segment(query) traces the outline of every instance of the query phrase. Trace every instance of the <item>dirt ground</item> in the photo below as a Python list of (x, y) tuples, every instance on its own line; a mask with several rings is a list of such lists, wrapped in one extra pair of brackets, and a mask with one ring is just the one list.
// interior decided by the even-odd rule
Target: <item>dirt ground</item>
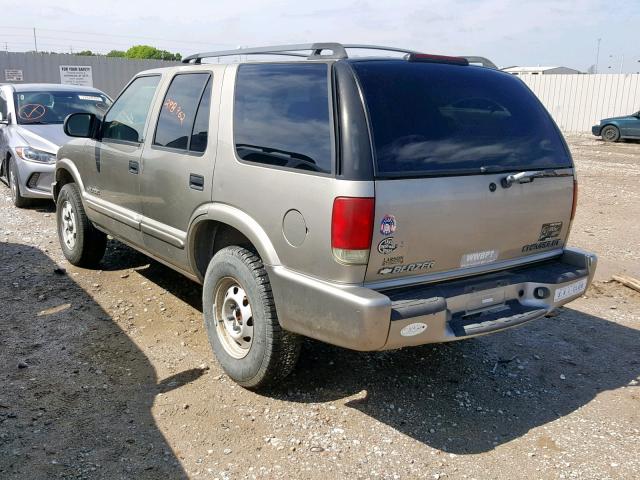
[(640, 294), (609, 280), (612, 273), (640, 274), (640, 143), (605, 144), (585, 135), (569, 137), (579, 174), (580, 188), (579, 208), (569, 243), (597, 252), (601, 256), (597, 280), (588, 292), (552, 318), (535, 321), (520, 328), (474, 340), (381, 353), (357, 353), (311, 341), (305, 344), (299, 367), (283, 386), (258, 394), (236, 387), (221, 371), (212, 357), (201, 319), (199, 286), (142, 255), (111, 240), (100, 272), (71, 267), (62, 257), (56, 238), (54, 208), (47, 203), (24, 211), (11, 207), (7, 186), (0, 186), (0, 479), (102, 478), (107, 479), (253, 478), (496, 479), (538, 478), (637, 479), (640, 466)]

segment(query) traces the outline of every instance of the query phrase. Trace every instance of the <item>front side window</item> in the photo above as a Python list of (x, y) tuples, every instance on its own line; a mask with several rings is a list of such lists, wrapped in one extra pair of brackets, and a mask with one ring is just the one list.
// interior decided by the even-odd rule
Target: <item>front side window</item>
[(330, 173), (332, 169), (332, 147), (327, 72), (328, 66), (324, 64), (301, 64), (257, 64), (240, 66), (237, 74), (234, 109), (234, 137), (237, 154), (242, 160), (263, 164), (317, 172)]
[(26, 91), (15, 93), (16, 119), (19, 124), (23, 125), (46, 124), (62, 124), (67, 116), (73, 113), (91, 113), (99, 117), (103, 116), (111, 104), (111, 100), (105, 95), (97, 92), (89, 91)]
[(115, 102), (104, 119), (103, 132), (102, 138), (141, 143), (144, 128), (155, 92), (160, 79), (160, 75), (137, 77), (126, 89)]
[(159, 116), (154, 141), (154, 145), (171, 148), (201, 152), (206, 148), (208, 129), (210, 97), (210, 73), (197, 73), (195, 74), (178, 74), (173, 80), (165, 96)]

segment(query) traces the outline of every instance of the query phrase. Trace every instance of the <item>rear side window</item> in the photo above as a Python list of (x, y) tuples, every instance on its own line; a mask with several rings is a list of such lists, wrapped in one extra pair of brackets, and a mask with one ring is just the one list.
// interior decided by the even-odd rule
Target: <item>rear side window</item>
[(560, 135), (548, 114), (534, 95), (517, 78), (480, 67), (462, 67), (453, 65), (418, 63), (403, 61), (370, 61), (352, 63), (361, 84), (369, 114), (375, 149), (378, 176), (410, 176), (491, 172), (531, 169), (571, 167), (571, 162)]
[(200, 152), (205, 150), (207, 142), (210, 103), (211, 77), (209, 73), (195, 73), (193, 74), (180, 74), (175, 76), (170, 85), (165, 96), (159, 116), (154, 141), (154, 145), (170, 148)]
[(332, 172), (332, 145), (328, 85), (328, 66), (324, 64), (260, 64), (240, 66), (237, 74), (234, 110), (234, 137), (237, 154), (242, 160), (268, 165), (325, 173)]

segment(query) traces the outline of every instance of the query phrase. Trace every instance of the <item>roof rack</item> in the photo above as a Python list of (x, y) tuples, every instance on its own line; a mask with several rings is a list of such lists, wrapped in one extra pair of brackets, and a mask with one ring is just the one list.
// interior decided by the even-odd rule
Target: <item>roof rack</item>
[[(300, 57), (308, 59), (344, 59), (349, 58), (346, 49), (374, 50), (394, 52), (408, 54), (419, 54), (419, 52), (412, 50), (394, 47), (362, 44), (343, 44), (332, 42), (325, 43), (297, 44), (259, 47), (199, 53), (185, 57), (181, 62), (188, 63), (200, 64), (204, 58), (217, 58), (229, 56), (248, 55), (279, 55), (296, 57)], [(474, 56), (462, 56), (470, 63), (479, 64), (488, 68), (497, 69), (496, 65), (492, 62), (484, 57)], [(300, 53), (304, 51), (310, 51), (310, 54)], [(332, 53), (322, 53), (328, 51)]]
[(498, 68), (492, 61), (484, 57), (478, 56), (462, 56), (462, 58), (465, 58), (471, 64), (480, 64), (484, 67), (488, 68), (495, 69), (497, 70)]
[[(285, 45), (250, 48), (242, 48), (233, 50), (199, 53), (185, 57), (182, 61), (184, 63), (194, 63), (199, 64), (205, 58), (210, 58), (241, 55), (280, 55), (300, 57), (311, 59), (344, 59), (349, 57), (345, 49), (361, 49), (387, 51), (409, 54), (417, 52), (411, 50), (393, 47), (372, 45), (356, 44), (324, 43), (315, 43), (311, 44), (301, 44)], [(311, 51), (310, 54), (297, 53), (302, 51)], [(331, 54), (322, 53), (330, 50)]]

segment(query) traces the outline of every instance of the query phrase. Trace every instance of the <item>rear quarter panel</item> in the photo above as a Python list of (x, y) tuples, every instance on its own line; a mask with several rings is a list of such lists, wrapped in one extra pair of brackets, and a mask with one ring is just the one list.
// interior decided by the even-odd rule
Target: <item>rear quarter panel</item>
[[(366, 266), (342, 266), (334, 259), (331, 248), (331, 216), (334, 198), (338, 196), (374, 196), (374, 182), (340, 181), (329, 175), (320, 175), (267, 167), (239, 161), (236, 155), (233, 136), (233, 112), (235, 77), (238, 66), (231, 66), (226, 70), (222, 88), (221, 111), (217, 160), (214, 174), (213, 201), (228, 204), (243, 211), (257, 222), (268, 236), (283, 266), (322, 279), (346, 283), (363, 283)], [(285, 237), (284, 230), (285, 218), (292, 213), (296, 219), (293, 229), (303, 240), (298, 246), (291, 235)]]

